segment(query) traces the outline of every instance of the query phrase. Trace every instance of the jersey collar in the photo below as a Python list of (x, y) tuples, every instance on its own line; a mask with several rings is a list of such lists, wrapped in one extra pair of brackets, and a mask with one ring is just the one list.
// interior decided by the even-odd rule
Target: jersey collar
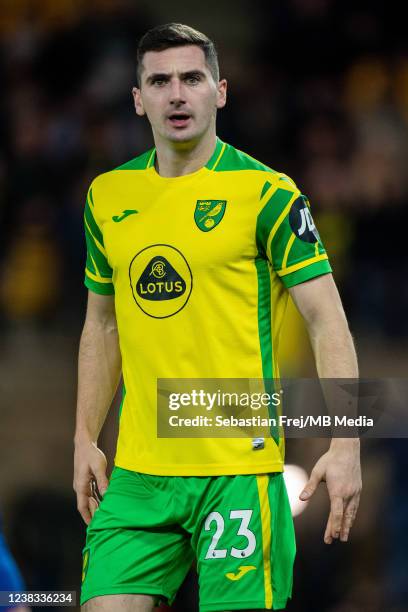
[[(209, 170), (215, 170), (221, 159), (224, 153), (226, 148), (226, 144), (221, 139), (217, 137), (215, 149), (207, 163), (203, 167)], [(153, 148), (150, 153), (147, 160), (146, 169), (154, 168), (156, 157), (156, 150), (157, 149)], [(203, 169), (202, 168), (197, 171), (191, 174), (195, 174), (198, 172)], [(172, 178), (183, 178), (181, 177), (169, 177)], [(188, 174), (183, 176), (189, 176)], [(160, 178), (166, 178), (165, 176)]]
[(205, 166), (208, 170), (214, 170), (220, 161), (225, 151), (226, 145), (222, 140), (217, 137), (216, 144), (214, 151), (212, 155)]

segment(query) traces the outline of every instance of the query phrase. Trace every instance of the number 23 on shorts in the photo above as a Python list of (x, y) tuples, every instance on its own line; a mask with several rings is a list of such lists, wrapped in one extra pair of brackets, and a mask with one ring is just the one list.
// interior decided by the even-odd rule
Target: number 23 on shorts
[(247, 477), (238, 477), (241, 486), (228, 490), (220, 504), (204, 514), (197, 544), (198, 569), (200, 589), (200, 610), (204, 612), (226, 609), (280, 609), (284, 607), (292, 589), (292, 573), (295, 550), (293, 523), (282, 474)]

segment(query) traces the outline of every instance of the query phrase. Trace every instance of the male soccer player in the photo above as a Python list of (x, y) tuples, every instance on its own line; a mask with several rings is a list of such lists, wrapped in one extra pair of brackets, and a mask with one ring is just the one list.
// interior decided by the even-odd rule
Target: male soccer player
[[(226, 104), (227, 81), (220, 79), (214, 44), (204, 35), (187, 26), (173, 23), (150, 30), (141, 40), (138, 49), (138, 86), (133, 89), (136, 114), (148, 116), (156, 148), (95, 179), (89, 190), (85, 212), (85, 228), (88, 252), (85, 283), (89, 290), (87, 315), (80, 345), (74, 486), (79, 510), (88, 527), (83, 559), (82, 603), (85, 610), (150, 611), (159, 600), (171, 603), (193, 560), (197, 559), (201, 611), (284, 609), (292, 588), (292, 570), (295, 548), (292, 520), (283, 479), (283, 440), (270, 437), (261, 442), (245, 438), (168, 439), (156, 437), (157, 378), (272, 378), (278, 376), (277, 357), (279, 333), (289, 291), (308, 326), (320, 377), (357, 377), (357, 365), (351, 337), (324, 248), (315, 229), (307, 200), (289, 177), (269, 168), (216, 137), (216, 112)], [(335, 538), (346, 541), (358, 506), (361, 483), (358, 439), (336, 439), (315, 466), (301, 498), (310, 497), (321, 480), (326, 482), (332, 505), (324, 538), (328, 544)], [(108, 485), (105, 456), (97, 447), (98, 436), (123, 372), (124, 388), (115, 466)], [(90, 486), (94, 480), (103, 498), (91, 521), (95, 503)]]

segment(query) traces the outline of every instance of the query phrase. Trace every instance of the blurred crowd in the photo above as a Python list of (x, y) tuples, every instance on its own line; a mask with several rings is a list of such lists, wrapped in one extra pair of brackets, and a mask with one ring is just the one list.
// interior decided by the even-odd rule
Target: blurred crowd
[[(224, 10), (212, 28), (204, 18), (205, 6), (196, 21), (182, 17), (190, 2), (180, 0), (174, 12), (163, 2), (120, 0), (3, 0), (0, 15), (0, 238), (0, 332), (19, 328), (78, 332), (84, 313), (85, 290), (82, 283), (85, 257), (82, 216), (87, 187), (96, 175), (115, 167), (153, 146), (148, 122), (135, 116), (130, 91), (134, 83), (137, 40), (149, 27), (168, 21), (185, 21), (214, 38), (220, 53), (221, 74), (229, 80), (229, 100), (218, 121), (220, 137), (274, 168), (289, 174), (309, 197), (320, 232), (330, 256), (355, 337), (371, 339), (371, 346), (391, 345), (393, 351), (404, 350), (408, 337), (408, 301), (406, 233), (408, 226), (408, 174), (405, 170), (408, 148), (408, 51), (404, 20), (379, 0), (344, 3), (334, 0), (271, 0), (211, 2), (207, 12)], [(297, 524), (300, 546), (295, 581), (296, 602), (288, 610), (316, 610), (316, 592), (327, 598), (329, 612), (401, 612), (408, 609), (406, 519), (408, 505), (404, 471), (405, 441), (372, 442), (366, 455), (366, 503), (363, 520), (356, 528), (352, 565), (346, 549), (333, 547), (329, 554), (320, 543), (325, 515), (313, 516)], [(13, 547), (30, 588), (76, 588), (82, 529), (71, 494), (33, 488), (16, 496), (13, 512), (7, 512)], [(194, 611), (196, 598), (194, 579), (190, 577), (174, 609)], [(292, 461), (312, 467), (312, 452), (291, 442), (287, 448)], [(41, 343), (30, 347), (38, 359), (38, 369), (50, 359), (50, 347)], [(72, 398), (60, 398), (57, 405), (73, 423)], [(45, 411), (40, 392), (33, 403)], [(332, 577), (346, 563), (343, 575)], [(387, 518), (378, 532), (382, 514)], [(319, 570), (311, 573), (311, 561)]]
[[(220, 52), (221, 73), (229, 79), (229, 106), (219, 116), (219, 136), (278, 170), (289, 173), (311, 200), (352, 320), (360, 331), (393, 338), (408, 336), (408, 289), (401, 279), (406, 257), (404, 236), (407, 219), (408, 178), (405, 170), (408, 142), (408, 62), (403, 25), (383, 2), (356, 2), (351, 6), (331, 0), (267, 1), (252, 2), (247, 35), (234, 47), (234, 25), (225, 23), (225, 36), (215, 38)], [(0, 16), (0, 76), (2, 87), (0, 130), (0, 310), (3, 321), (56, 320), (62, 324), (81, 316), (84, 294), (82, 286), (84, 247), (82, 235), (82, 211), (86, 190), (93, 177), (132, 158), (152, 144), (147, 122), (135, 117), (129, 90), (135, 82), (135, 51), (140, 34), (161, 20), (150, 3), (127, 0), (63, 0), (8, 0)], [(389, 299), (396, 291), (399, 299)]]

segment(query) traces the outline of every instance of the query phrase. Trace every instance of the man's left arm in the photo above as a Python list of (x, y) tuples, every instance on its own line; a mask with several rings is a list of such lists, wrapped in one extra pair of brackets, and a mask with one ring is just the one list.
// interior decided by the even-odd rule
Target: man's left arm
[[(289, 288), (291, 296), (306, 323), (314, 354), (319, 378), (358, 378), (358, 369), (356, 353), (338, 291), (331, 274), (325, 274)], [(324, 536), (325, 543), (330, 544), (334, 539), (347, 540), (357, 512), (362, 487), (360, 461), (360, 438), (333, 438), (328, 451), (316, 462), (308, 482), (300, 495), (300, 499), (307, 500), (312, 496), (321, 480), (326, 482), (330, 500), (330, 512)]]

